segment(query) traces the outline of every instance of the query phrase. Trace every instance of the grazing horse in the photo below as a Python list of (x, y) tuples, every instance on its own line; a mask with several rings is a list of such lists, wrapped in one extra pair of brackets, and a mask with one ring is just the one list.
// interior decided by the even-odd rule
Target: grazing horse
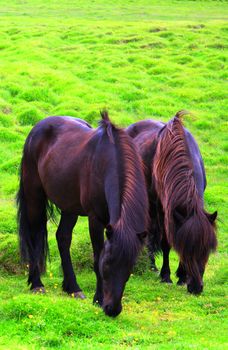
[(181, 111), (177, 113), (175, 117), (166, 124), (151, 120), (140, 121), (128, 127), (127, 132), (133, 138), (145, 165), (145, 175), (148, 189), (150, 222), (148, 245), (152, 268), (156, 270), (154, 254), (161, 249), (163, 253), (163, 264), (160, 274), (162, 282), (172, 283), (170, 278), (169, 255), (172, 246), (179, 255), (180, 263), (176, 273), (179, 285), (187, 283), (187, 288), (190, 293), (199, 294), (203, 289), (203, 275), (210, 252), (215, 250), (217, 243), (215, 231), (215, 220), (218, 212), (209, 215), (204, 208), (203, 196), (206, 185), (205, 171), (203, 161), (197, 144), (192, 135), (183, 126), (180, 118), (185, 112)]
[[(88, 216), (90, 234), (94, 255), (94, 269), (97, 279), (97, 285), (94, 300), (102, 306), (105, 313), (110, 316), (117, 316), (122, 310), (121, 301), (124, 289), (144, 240), (147, 231), (148, 215), (148, 199), (141, 159), (137, 152), (133, 141), (124, 130), (116, 127), (110, 122), (107, 112), (103, 112), (100, 126), (96, 129), (92, 129), (87, 123), (82, 120), (69, 117), (49, 117), (39, 122), (31, 131), (25, 143), (21, 165), (20, 187), (17, 195), (20, 247), (22, 258), (29, 263), (29, 272), (28, 283), (33, 291), (45, 291), (39, 275), (45, 270), (45, 264), (47, 253), (47, 213), (50, 201), (61, 210), (61, 217), (56, 236), (61, 259), (64, 277), (62, 290), (79, 298), (85, 298), (78, 284), (73, 270), (70, 253), (72, 231), (77, 221), (78, 216)], [(104, 242), (104, 228), (108, 239)]]

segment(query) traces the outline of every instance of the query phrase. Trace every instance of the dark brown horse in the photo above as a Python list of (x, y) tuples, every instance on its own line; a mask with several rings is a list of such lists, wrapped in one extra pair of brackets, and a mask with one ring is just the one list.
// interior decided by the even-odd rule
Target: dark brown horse
[(180, 261), (177, 273), (179, 285), (187, 283), (188, 292), (197, 294), (203, 290), (203, 275), (210, 252), (216, 249), (217, 242), (215, 232), (215, 220), (218, 212), (209, 215), (204, 208), (203, 196), (206, 185), (206, 180), (203, 162), (197, 143), (189, 132), (183, 126), (179, 117), (184, 113), (180, 112), (166, 124), (150, 120), (141, 121), (130, 126), (127, 130), (128, 134), (133, 138), (145, 165), (145, 173), (149, 197), (150, 213), (151, 222), (149, 232), (149, 251), (151, 259), (152, 268), (156, 269), (154, 254), (162, 248), (163, 254), (163, 265), (160, 274), (162, 282), (171, 283), (169, 261), (170, 248), (173, 247), (179, 255)]
[[(116, 316), (122, 311), (121, 300), (124, 289), (133, 267), (147, 230), (147, 220), (148, 200), (141, 158), (137, 155), (136, 148), (132, 140), (125, 131), (114, 126), (110, 121), (106, 112), (104, 112), (98, 129), (92, 129), (85, 121), (68, 117), (50, 117), (39, 122), (31, 131), (25, 143), (21, 167), (20, 187), (17, 198), (18, 202), (19, 235), (22, 258), (29, 263), (29, 273), (28, 282), (34, 291), (40, 290), (45, 291), (39, 275), (45, 270), (45, 264), (47, 252), (47, 210), (50, 202), (55, 204), (61, 211), (61, 218), (56, 235), (64, 273), (63, 290), (70, 294), (74, 293), (75, 297), (84, 297), (76, 280), (71, 261), (70, 250), (73, 228), (77, 221), (78, 216), (89, 216), (89, 228), (94, 254), (94, 268), (97, 278), (97, 287), (93, 302), (98, 302), (108, 316)], [(104, 243), (104, 228), (106, 228), (107, 239)]]

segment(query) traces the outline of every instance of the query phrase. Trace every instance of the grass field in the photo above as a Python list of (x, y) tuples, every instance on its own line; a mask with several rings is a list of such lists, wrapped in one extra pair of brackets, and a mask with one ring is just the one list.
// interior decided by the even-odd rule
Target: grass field
[[(128, 349), (228, 349), (227, 286), (227, 235), (228, 229), (227, 144), (227, 71), (228, 5), (227, 1), (135, 0), (87, 0), (81, 1), (58, 0), (0, 1), (0, 242), (0, 349)], [(30, 295), (26, 283), (26, 273), (19, 264), (17, 239), (16, 212), (14, 200), (18, 185), (18, 170), (24, 141), (32, 125), (47, 115), (70, 115), (85, 119), (95, 127), (99, 118), (99, 109), (108, 108), (111, 117), (119, 126), (126, 126), (137, 120), (151, 118), (166, 121), (183, 107), (194, 114), (185, 118), (185, 124), (197, 139), (205, 162), (208, 184), (205, 196), (208, 211), (218, 210), (218, 251), (210, 259), (205, 276), (205, 286), (203, 294), (197, 297), (187, 294), (185, 287), (161, 284), (157, 276), (150, 271), (146, 252), (141, 256), (133, 274), (127, 285), (123, 301), (123, 312), (115, 319), (107, 318), (98, 307), (92, 305), (92, 298), (95, 288), (95, 277), (92, 271), (92, 251), (89, 240), (86, 220), (81, 218), (76, 228), (72, 248), (72, 255), (79, 282), (87, 296), (85, 301), (72, 300), (61, 292), (61, 280), (60, 261), (55, 240), (55, 226), (49, 223), (49, 239), (51, 258), (44, 281), (48, 292), (45, 296)], [(174, 272), (178, 262), (176, 254), (171, 253), (171, 265), (175, 282)]]

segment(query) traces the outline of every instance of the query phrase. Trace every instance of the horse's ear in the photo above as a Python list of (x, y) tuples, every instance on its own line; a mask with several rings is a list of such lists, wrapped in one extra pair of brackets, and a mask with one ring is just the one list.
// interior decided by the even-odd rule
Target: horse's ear
[(211, 224), (213, 224), (217, 217), (217, 213), (218, 214), (216, 210), (213, 214), (207, 214), (208, 219)]
[(140, 241), (143, 243), (145, 239), (146, 238), (148, 233), (146, 232), (148, 231), (142, 231), (144, 232), (137, 233), (137, 235)]
[(108, 224), (106, 227), (106, 235), (108, 239), (112, 239), (111, 238), (113, 234), (113, 229), (111, 224)]

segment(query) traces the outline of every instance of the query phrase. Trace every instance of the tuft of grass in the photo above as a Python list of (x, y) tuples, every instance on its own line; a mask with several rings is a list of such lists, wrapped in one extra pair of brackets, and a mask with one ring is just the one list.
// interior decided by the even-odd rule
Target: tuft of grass
[(35, 125), (38, 121), (42, 119), (41, 114), (37, 109), (37, 108), (32, 106), (26, 109), (18, 115), (18, 120), (20, 124), (20, 125), (24, 126), (25, 125)]

